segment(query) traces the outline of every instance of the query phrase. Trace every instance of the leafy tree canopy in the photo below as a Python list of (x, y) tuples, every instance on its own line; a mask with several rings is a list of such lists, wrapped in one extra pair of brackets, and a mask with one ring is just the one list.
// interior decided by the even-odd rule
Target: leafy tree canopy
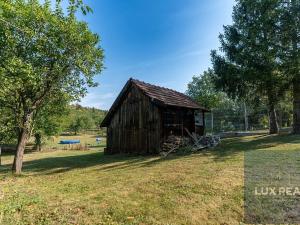
[(221, 102), (224, 97), (224, 93), (223, 93), (219, 91), (215, 88), (215, 84), (213, 82), (213, 71), (209, 69), (209, 70), (204, 72), (203, 75), (198, 76), (194, 76), (192, 80), (188, 85), (188, 89), (186, 93), (191, 97), (198, 102), (203, 106), (209, 109), (215, 108)]

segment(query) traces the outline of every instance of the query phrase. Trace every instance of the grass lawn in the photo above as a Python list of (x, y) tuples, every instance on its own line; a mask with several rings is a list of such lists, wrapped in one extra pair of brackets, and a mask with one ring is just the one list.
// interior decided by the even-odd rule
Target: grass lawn
[(0, 223), (7, 225), (24, 224), (145, 224), (202, 224), (223, 225), (242, 224), (243, 218), (243, 152), (248, 151), (257, 151), (265, 149), (292, 150), (300, 150), (300, 137), (284, 135), (278, 136), (259, 136), (225, 139), (221, 145), (214, 149), (191, 155), (172, 155), (165, 159), (157, 157), (130, 156), (104, 156), (102, 146), (88, 151), (66, 151), (62, 150), (25, 154), (24, 172), (21, 177), (11, 176), (10, 171), (12, 156), (4, 156), (2, 160), (5, 166), (0, 167)]
[[(81, 134), (79, 135), (68, 135), (62, 136), (52, 137), (47, 140), (46, 141), (43, 147), (43, 149), (50, 150), (66, 150), (70, 149), (75, 148), (74, 151), (75, 150), (86, 147), (87, 148), (96, 148), (105, 147), (106, 145), (106, 138), (101, 138), (101, 143), (96, 143), (96, 138), (100, 136), (93, 134), (94, 135), (88, 134)], [(61, 140), (80, 140), (80, 144), (76, 145), (70, 145), (72, 146), (59, 144)], [(32, 145), (34, 142), (34, 140), (31, 140)]]

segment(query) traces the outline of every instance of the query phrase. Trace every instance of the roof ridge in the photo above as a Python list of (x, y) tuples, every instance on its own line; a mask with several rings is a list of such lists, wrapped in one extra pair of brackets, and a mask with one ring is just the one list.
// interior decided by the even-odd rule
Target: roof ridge
[(160, 88), (171, 91), (175, 92), (186, 98), (187, 98), (197, 104), (199, 104), (199, 103), (189, 96), (181, 92), (177, 91), (176, 90), (161, 86), (160, 86), (153, 84), (138, 80), (139, 79), (130, 78), (130, 81), (131, 79), (134, 83), (135, 81), (141, 83), (155, 87)]
[(159, 88), (165, 89), (171, 91), (173, 91), (182, 95), (186, 97), (188, 96), (183, 93), (178, 91), (177, 91), (173, 89), (162, 86), (157, 85), (149, 83), (135, 79), (131, 78), (132, 81), (136, 81), (147, 85), (153, 86)]

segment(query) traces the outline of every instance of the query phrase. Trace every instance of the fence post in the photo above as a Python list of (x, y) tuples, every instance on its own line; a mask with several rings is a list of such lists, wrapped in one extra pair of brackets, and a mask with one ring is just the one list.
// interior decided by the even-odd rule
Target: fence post
[(0, 167), (2, 165), (1, 162), (1, 158), (2, 154), (1, 149), (1, 145), (0, 147)]

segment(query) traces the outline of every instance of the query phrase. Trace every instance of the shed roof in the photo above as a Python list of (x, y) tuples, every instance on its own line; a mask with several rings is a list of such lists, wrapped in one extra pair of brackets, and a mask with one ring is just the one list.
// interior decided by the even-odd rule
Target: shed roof
[(198, 103), (188, 96), (184, 94), (171, 89), (154, 85), (130, 78), (122, 90), (110, 109), (106, 116), (101, 124), (101, 128), (107, 126), (114, 113), (117, 109), (128, 92), (131, 86), (134, 85), (140, 89), (143, 93), (160, 106), (171, 106), (183, 108), (199, 109), (208, 112), (209, 110), (199, 105)]

